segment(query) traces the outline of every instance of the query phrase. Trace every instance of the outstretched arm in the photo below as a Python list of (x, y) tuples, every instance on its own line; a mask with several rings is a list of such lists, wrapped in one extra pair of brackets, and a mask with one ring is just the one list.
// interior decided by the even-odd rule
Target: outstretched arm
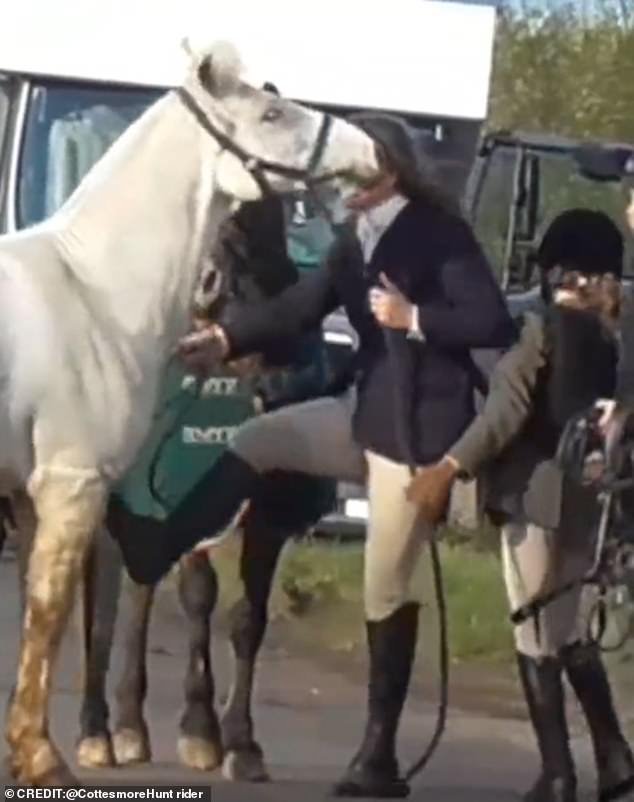
[(226, 337), (228, 348), (228, 358), (233, 359), (261, 350), (270, 344), (286, 339), (293, 339), (305, 332), (317, 328), (325, 317), (338, 307), (338, 298), (331, 281), (330, 271), (326, 266), (301, 278), (273, 299), (256, 303), (236, 304), (229, 308), (226, 316), (219, 323)]
[(531, 413), (539, 373), (547, 358), (543, 323), (537, 315), (527, 315), (518, 343), (503, 356), (496, 367), (491, 380), (490, 391), (483, 409), (443, 459), (434, 465), (422, 468), (412, 482), (408, 490), (408, 498), (419, 506), (424, 517), (434, 522), (441, 517), (447, 502), (453, 481), (459, 474), (473, 476), (482, 465), (498, 456), (521, 431)]

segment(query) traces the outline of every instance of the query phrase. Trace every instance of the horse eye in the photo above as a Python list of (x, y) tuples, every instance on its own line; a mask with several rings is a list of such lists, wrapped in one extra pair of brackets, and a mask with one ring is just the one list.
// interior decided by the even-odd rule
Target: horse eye
[(274, 122), (278, 120), (282, 115), (281, 109), (274, 107), (269, 107), (264, 113), (261, 118), (263, 122)]

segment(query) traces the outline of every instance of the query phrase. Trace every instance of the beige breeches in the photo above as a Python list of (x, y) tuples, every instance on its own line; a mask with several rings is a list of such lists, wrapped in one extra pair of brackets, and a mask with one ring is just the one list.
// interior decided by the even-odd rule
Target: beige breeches
[[(512, 522), (502, 527), (502, 555), (504, 576), (511, 612), (535, 598), (585, 574), (591, 566), (592, 558), (590, 528), (585, 531), (547, 530), (529, 523)], [(592, 592), (578, 588), (569, 591), (543, 608), (537, 621), (530, 619), (516, 626), (514, 632), (517, 651), (531, 657), (556, 656), (564, 646), (586, 638), (589, 607), (592, 601)]]
[(260, 473), (276, 470), (292, 471), (361, 483), (367, 482), (370, 514), (365, 548), (364, 589), (365, 610), (368, 620), (382, 620), (408, 601), (416, 600), (409, 588), (416, 565), (429, 531), (428, 526), (417, 520), (417, 509), (405, 499), (405, 489), (409, 481), (408, 468), (364, 449), (354, 442), (352, 434), (352, 418), (356, 400), (353, 392), (339, 398), (325, 398), (291, 406), (251, 419), (237, 433), (231, 448)]

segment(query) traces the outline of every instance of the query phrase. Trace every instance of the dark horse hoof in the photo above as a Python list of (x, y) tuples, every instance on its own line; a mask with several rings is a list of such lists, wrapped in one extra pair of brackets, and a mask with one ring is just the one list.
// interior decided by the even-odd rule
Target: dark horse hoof
[(227, 748), (222, 767), (222, 773), (225, 779), (236, 782), (264, 783), (270, 780), (262, 751), (255, 743), (247, 747), (239, 748)]
[(599, 802), (613, 802), (613, 800), (619, 800), (634, 792), (634, 774), (627, 779), (614, 785), (601, 789), (599, 795)]
[(353, 768), (348, 771), (340, 781), (335, 784), (332, 790), (332, 795), (336, 797), (367, 798), (407, 798), (410, 793), (410, 788), (407, 782), (396, 775), (392, 773), (378, 771), (367, 768)]

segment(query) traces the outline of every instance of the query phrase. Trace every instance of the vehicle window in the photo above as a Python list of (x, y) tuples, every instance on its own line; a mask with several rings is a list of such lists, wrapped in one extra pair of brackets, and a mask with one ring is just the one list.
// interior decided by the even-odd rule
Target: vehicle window
[(44, 82), (34, 86), (31, 95), (20, 162), (17, 214), (19, 227), (28, 226), (41, 221), (56, 211), (72, 192), (84, 175), (118, 137), (159, 95), (159, 91), (124, 88), (114, 89), (97, 85)]
[(306, 195), (298, 195), (287, 200), (285, 206), (287, 248), (288, 254), (300, 272), (318, 268), (323, 262), (334, 239), (334, 234), (328, 222), (325, 218), (320, 209), (314, 207), (310, 197)]
[[(538, 240), (556, 215), (565, 210), (580, 207), (602, 210), (609, 215), (624, 233), (628, 249), (626, 257), (626, 272), (631, 273), (632, 258), (630, 237), (625, 227), (623, 194), (618, 184), (592, 181), (580, 175), (572, 158), (565, 155), (555, 155), (540, 153), (540, 191), (537, 234)], [(484, 180), (478, 204), (474, 212), (475, 230), (496, 273), (500, 277), (503, 263), (513, 195), (513, 178), (517, 150), (501, 147), (494, 150), (490, 158), (489, 168)]]
[(488, 258), (497, 278), (501, 281), (513, 193), (513, 181), (516, 156), (515, 152), (507, 149), (497, 148), (492, 153), (482, 187), (477, 207), (474, 211), (473, 222), (476, 234)]
[(2, 152), (8, 119), (9, 107), (9, 88), (8, 81), (4, 76), (0, 75), (0, 154)]
[(624, 214), (624, 197), (620, 184), (611, 182), (602, 182), (592, 181), (579, 174), (572, 159), (565, 157), (555, 158), (542, 158), (541, 175), (540, 222), (539, 229), (540, 234), (544, 232), (551, 221), (561, 212), (573, 208), (589, 208), (602, 211), (609, 215), (624, 234), (627, 245), (626, 272), (631, 274), (631, 238), (625, 225)]

